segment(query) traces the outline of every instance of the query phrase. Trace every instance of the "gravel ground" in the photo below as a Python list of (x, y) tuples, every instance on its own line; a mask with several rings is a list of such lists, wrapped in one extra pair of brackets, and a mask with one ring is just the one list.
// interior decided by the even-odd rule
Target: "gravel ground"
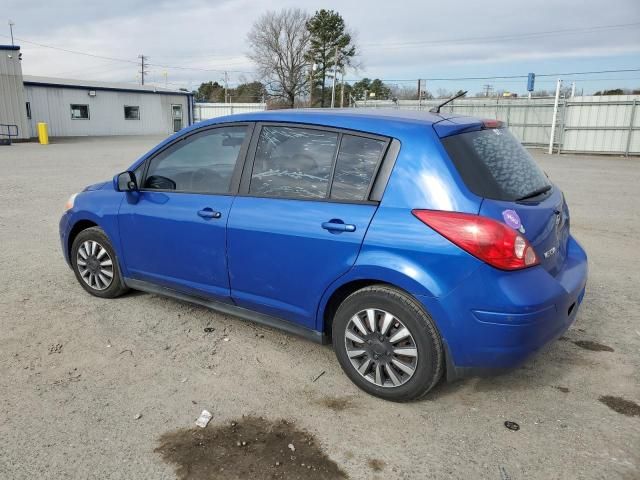
[[(137, 292), (115, 300), (103, 300), (86, 295), (62, 259), (57, 230), (59, 215), (68, 196), (85, 185), (111, 177), (160, 140), (156, 137), (69, 140), (44, 146), (31, 143), (0, 147), (0, 394), (0, 479), (52, 478), (176, 478), (174, 467), (155, 451), (163, 434), (190, 427), (204, 407), (213, 413), (212, 427), (248, 415), (275, 421), (284, 418), (315, 437), (325, 454), (352, 479), (379, 478), (542, 478), (640, 478), (640, 419), (633, 403), (621, 404), (619, 398), (640, 403), (640, 255), (638, 251), (640, 232), (640, 159), (534, 154), (553, 180), (563, 188), (572, 211), (572, 229), (590, 255), (590, 278), (586, 296), (573, 329), (518, 371), (493, 379), (472, 379), (438, 386), (426, 400), (409, 404), (392, 404), (361, 393), (341, 371), (330, 348), (185, 303)], [(519, 431), (505, 429), (504, 421), (518, 422)]]

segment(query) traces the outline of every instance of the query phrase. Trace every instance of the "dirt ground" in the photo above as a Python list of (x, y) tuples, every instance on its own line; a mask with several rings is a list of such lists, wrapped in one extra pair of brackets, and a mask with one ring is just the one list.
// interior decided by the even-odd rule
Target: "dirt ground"
[[(46, 147), (31, 143), (0, 148), (0, 479), (98, 478), (103, 479), (241, 478), (243, 471), (255, 478), (327, 478), (345, 475), (352, 479), (388, 478), (587, 479), (640, 478), (640, 240), (640, 159), (534, 154), (553, 180), (564, 190), (572, 212), (572, 231), (590, 254), (590, 276), (586, 296), (574, 327), (560, 340), (515, 372), (493, 379), (472, 379), (438, 386), (423, 402), (393, 405), (360, 392), (341, 371), (330, 348), (193, 305), (148, 294), (133, 293), (113, 301), (90, 297), (78, 284), (61, 256), (57, 225), (66, 198), (87, 184), (110, 178), (160, 140), (154, 137), (120, 138), (57, 141)], [(214, 415), (206, 430), (195, 430), (194, 421), (204, 408)], [(293, 452), (287, 445), (306, 442), (309, 449)], [(238, 431), (256, 439), (243, 446)]]

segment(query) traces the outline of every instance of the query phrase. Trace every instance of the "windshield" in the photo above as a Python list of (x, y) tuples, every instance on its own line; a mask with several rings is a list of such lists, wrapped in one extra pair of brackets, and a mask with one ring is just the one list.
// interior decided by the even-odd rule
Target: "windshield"
[(509, 131), (503, 128), (489, 129), (453, 135), (442, 140), (446, 150), (469, 189), (476, 194), (482, 197), (506, 201), (514, 201), (530, 197), (534, 193), (542, 194), (550, 189), (550, 183), (544, 174), (527, 151)]

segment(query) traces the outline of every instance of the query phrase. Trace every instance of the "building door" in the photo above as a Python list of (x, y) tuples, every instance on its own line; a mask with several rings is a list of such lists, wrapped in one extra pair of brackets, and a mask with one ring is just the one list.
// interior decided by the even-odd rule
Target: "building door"
[(182, 111), (182, 105), (172, 105), (172, 110), (173, 132), (177, 132), (182, 129), (182, 120), (183, 116)]

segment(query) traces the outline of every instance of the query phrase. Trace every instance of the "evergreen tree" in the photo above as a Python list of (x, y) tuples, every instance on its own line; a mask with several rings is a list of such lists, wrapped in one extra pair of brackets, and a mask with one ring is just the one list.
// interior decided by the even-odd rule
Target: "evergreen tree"
[(310, 43), (308, 53), (308, 62), (317, 64), (318, 68), (317, 73), (318, 78), (313, 82), (312, 89), (318, 82), (320, 87), (320, 101), (321, 107), (325, 105), (326, 76), (336, 64), (339, 71), (350, 64), (356, 53), (356, 49), (351, 36), (348, 32), (343, 18), (340, 14), (331, 10), (322, 9), (317, 11), (307, 23), (307, 28), (310, 34)]

